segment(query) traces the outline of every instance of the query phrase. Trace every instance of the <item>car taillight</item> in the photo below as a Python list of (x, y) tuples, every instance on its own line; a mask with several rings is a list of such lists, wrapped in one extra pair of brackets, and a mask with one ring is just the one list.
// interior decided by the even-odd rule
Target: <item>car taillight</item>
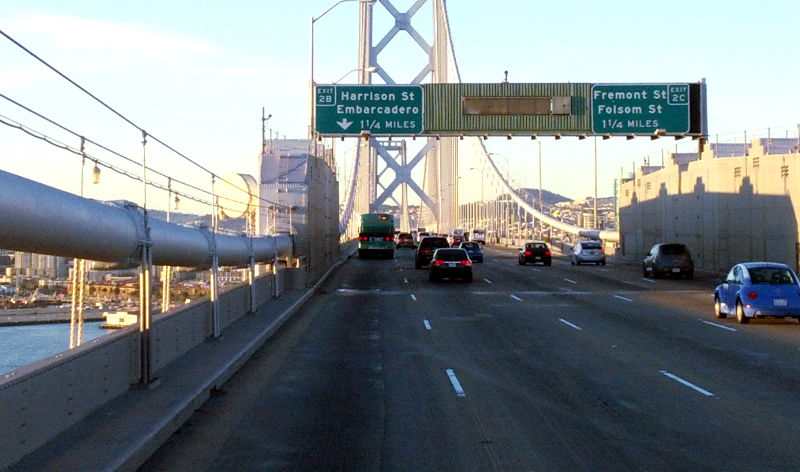
[(532, 255), (531, 254), (531, 251), (525, 251), (525, 255), (528, 256)]
[(391, 241), (393, 240), (392, 237), (388, 236), (386, 238), (385, 236), (385, 241)]
[(601, 253), (604, 253), (604, 249), (602, 246), (600, 249)]
[(462, 259), (461, 264), (467, 266), (471, 266), (472, 264), (473, 263), (469, 260), (463, 260)]
[(441, 260), (437, 260), (433, 262), (434, 267), (435, 266), (444, 265), (445, 262)]
[(748, 298), (752, 299), (756, 299), (758, 297), (758, 293), (754, 291), (752, 291), (748, 292)]
[(368, 241), (369, 238), (365, 236), (360, 236), (359, 239), (359, 241)]
[(548, 249), (546, 252), (545, 250), (545, 255), (551, 255), (551, 253)]

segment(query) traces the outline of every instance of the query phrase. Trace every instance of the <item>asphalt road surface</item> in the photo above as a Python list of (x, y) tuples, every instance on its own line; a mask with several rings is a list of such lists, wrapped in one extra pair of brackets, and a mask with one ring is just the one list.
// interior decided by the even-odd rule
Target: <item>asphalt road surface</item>
[(749, 325), (713, 318), (712, 277), (698, 272), (695, 280), (643, 279), (640, 266), (571, 266), (567, 260), (555, 259), (551, 267), (517, 265), (516, 253), (488, 249), (484, 264), (475, 264), (475, 282), (428, 282), (428, 270), (414, 270), (412, 249), (401, 249), (392, 261), (352, 259), (325, 283), (320, 293), (169, 441), (140, 470), (347, 471), (735, 471), (799, 470), (800, 458), (800, 325), (796, 320), (754, 320)]

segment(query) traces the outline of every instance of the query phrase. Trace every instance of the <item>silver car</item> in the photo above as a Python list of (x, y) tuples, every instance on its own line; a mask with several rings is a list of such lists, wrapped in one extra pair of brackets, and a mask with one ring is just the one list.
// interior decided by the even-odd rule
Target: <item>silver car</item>
[(605, 265), (606, 261), (604, 250), (600, 241), (579, 241), (573, 248), (570, 254), (570, 261), (572, 265), (579, 265), (583, 263), (591, 263)]

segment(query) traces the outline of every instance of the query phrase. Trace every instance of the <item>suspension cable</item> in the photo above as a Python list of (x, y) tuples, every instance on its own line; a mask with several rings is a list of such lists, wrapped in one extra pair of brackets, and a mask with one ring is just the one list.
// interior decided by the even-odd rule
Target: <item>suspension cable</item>
[[(80, 90), (117, 116), (121, 119), (141, 132), (145, 133), (145, 130), (99, 98), (73, 80), (10, 36), (0, 28), (0, 34), (51, 70)], [(148, 134), (152, 139), (171, 151), (210, 175), (215, 176), (216, 174), (197, 162), (151, 134)], [(243, 192), (250, 194), (250, 192), (223, 178), (220, 178), (221, 181)], [(277, 206), (286, 207), (286, 205), (264, 199), (258, 196), (258, 199)]]

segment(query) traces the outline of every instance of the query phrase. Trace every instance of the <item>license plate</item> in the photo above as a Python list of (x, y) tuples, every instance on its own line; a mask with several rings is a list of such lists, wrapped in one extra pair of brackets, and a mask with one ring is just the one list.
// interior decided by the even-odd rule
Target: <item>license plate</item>
[(541, 257), (540, 256), (536, 256), (535, 259), (536, 260), (541, 260)]
[(672, 268), (672, 272), (674, 273), (678, 273), (680, 272), (680, 268)]
[(787, 299), (774, 299), (774, 306), (787, 306)]
[(447, 262), (447, 266), (450, 267), (455, 267), (459, 264), (456, 262)]

